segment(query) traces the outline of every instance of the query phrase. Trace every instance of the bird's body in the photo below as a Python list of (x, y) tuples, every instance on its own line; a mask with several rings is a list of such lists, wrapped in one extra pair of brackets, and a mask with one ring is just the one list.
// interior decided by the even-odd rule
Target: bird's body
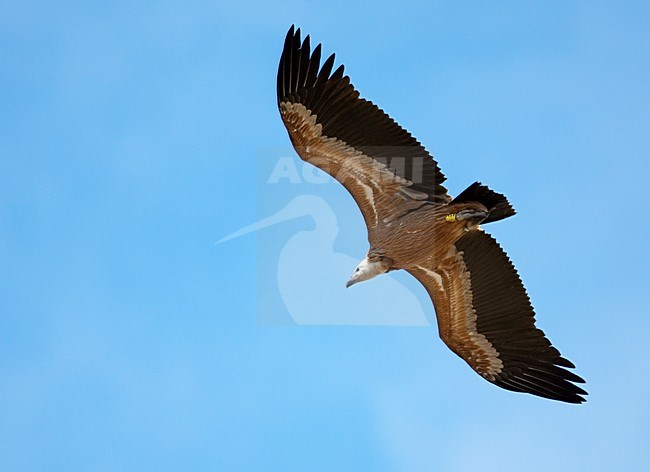
[(427, 204), (422, 207), (410, 212), (387, 224), (379, 226), (369, 232), (369, 240), (371, 247), (371, 252), (381, 254), (393, 261), (390, 269), (413, 269), (422, 265), (422, 261), (427, 261), (434, 267), (437, 261), (443, 260), (454, 243), (468, 231), (475, 227), (470, 220), (460, 221), (447, 221), (447, 216), (467, 208), (479, 207), (483, 212), (487, 213), (487, 209), (481, 205), (464, 204), (444, 205), (437, 205)]
[(292, 28), (287, 35), (279, 67), (277, 89), (279, 110), (292, 142), (300, 157), (328, 173), (346, 187), (360, 208), (368, 230), (369, 251), (348, 282), (348, 286), (392, 270), (405, 269), (424, 285), (435, 306), (440, 336), (447, 345), (485, 379), (504, 388), (573, 403), (581, 403), (586, 392), (574, 384), (584, 380), (565, 369), (573, 367), (535, 326), (534, 311), (516, 270), (496, 241), (479, 226), (512, 216), (516, 213), (505, 197), (476, 181), (452, 200), (443, 184), (445, 179), (434, 159), (419, 142), (374, 104), (360, 97), (340, 67), (332, 73), (334, 54), (320, 67), (321, 45), (311, 52), (308, 35), (301, 44), (300, 31)]

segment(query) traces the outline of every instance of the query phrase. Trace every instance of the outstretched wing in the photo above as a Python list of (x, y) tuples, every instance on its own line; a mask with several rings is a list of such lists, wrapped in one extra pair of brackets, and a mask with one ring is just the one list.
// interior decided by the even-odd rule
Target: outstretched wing
[(433, 158), (418, 141), (373, 103), (361, 98), (341, 66), (333, 73), (334, 53), (320, 67), (321, 51), (320, 43), (311, 53), (309, 35), (301, 44), (300, 31), (292, 26), (287, 35), (278, 70), (277, 89), (278, 104), (282, 118), (295, 148), (300, 157), (330, 174), (346, 187), (361, 209), (367, 226), (371, 228), (382, 222), (386, 223), (405, 213), (428, 203), (446, 203), (451, 200), (442, 184), (445, 179)]
[(489, 381), (505, 389), (522, 392), (571, 403), (583, 403), (586, 392), (571, 382), (584, 383), (584, 380), (566, 369), (575, 367), (553, 347), (543, 332), (535, 326), (535, 314), (523, 284), (509, 258), (493, 238), (480, 229), (467, 233), (455, 243), (445, 259), (437, 262), (435, 267), (422, 267), (408, 271), (424, 285), (434, 304), (441, 337), (448, 347), (462, 358), (478, 373)]

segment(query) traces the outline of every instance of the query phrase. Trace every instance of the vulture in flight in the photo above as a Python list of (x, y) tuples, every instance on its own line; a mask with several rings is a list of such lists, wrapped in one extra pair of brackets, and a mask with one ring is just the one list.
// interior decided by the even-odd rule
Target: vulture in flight
[(495, 239), (478, 226), (511, 217), (516, 212), (505, 197), (476, 181), (453, 199), (443, 185), (445, 178), (433, 157), (415, 138), (372, 102), (360, 97), (341, 65), (333, 71), (334, 53), (321, 65), (321, 44), (311, 50), (309, 35), (302, 42), (300, 31), (291, 26), (286, 37), (277, 75), (277, 96), (279, 111), (293, 145), (300, 158), (330, 174), (347, 189), (360, 209), (367, 227), (370, 249), (347, 283), (347, 287), (386, 272), (401, 269), (406, 270), (424, 286), (434, 305), (440, 337), (446, 345), (484, 379), (505, 389), (570, 403), (583, 403), (586, 392), (576, 384), (585, 380), (568, 370), (576, 366), (561, 355), (535, 323), (535, 314), (527, 293), (511, 261)]

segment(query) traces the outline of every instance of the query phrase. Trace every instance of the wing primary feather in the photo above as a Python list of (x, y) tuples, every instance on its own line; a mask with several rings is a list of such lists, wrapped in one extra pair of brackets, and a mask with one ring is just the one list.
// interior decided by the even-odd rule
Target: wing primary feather
[(292, 53), (291, 84), (291, 95), (298, 93), (298, 89), (300, 66), (301, 59), (300, 48), (300, 28), (298, 28), (296, 32), (292, 46)]
[(318, 69), (320, 65), (321, 49), (321, 45), (319, 43), (314, 50), (309, 61), (309, 66), (306, 73), (305, 82), (304, 87), (309, 90), (313, 87), (316, 82), (317, 77)]
[(310, 37), (311, 36), (307, 35), (304, 40), (301, 47), (300, 62), (300, 67), (298, 89), (304, 89), (306, 83), (308, 78), (308, 71), (310, 63)]
[(294, 27), (293, 24), (288, 33), (286, 38), (282, 57), (284, 66), (283, 71), (283, 94), (282, 99), (286, 98), (292, 93), (291, 88), (291, 83), (292, 53), (293, 49), (292, 46), (294, 38)]
[(280, 60), (278, 69), (277, 84), (277, 91), (278, 103), (280, 103), (285, 96), (284, 85), (284, 75), (283, 71), (284, 67), (284, 53)]
[(579, 387), (568, 382), (564, 379), (555, 377), (551, 375), (537, 372), (532, 372), (529, 370), (523, 370), (521, 375), (530, 379), (548, 386), (550, 388), (570, 394), (579, 394), (586, 395), (585, 391)]
[(333, 80), (339, 80), (343, 77), (344, 71), (344, 66), (345, 65), (341, 64), (330, 77)]
[(548, 398), (555, 399), (559, 399), (563, 400), (564, 396), (559, 394), (555, 391), (547, 388), (536, 383), (523, 378), (516, 376), (518, 377), (511, 377), (508, 379), (511, 383), (520, 387), (521, 391), (531, 393)]
[(317, 79), (317, 83), (322, 83), (326, 82), (329, 78), (334, 64), (335, 58), (335, 53), (332, 53), (324, 63), (318, 75)]
[(585, 380), (580, 377), (572, 372), (571, 372), (553, 364), (547, 363), (536, 365), (531, 365), (530, 368), (531, 370), (538, 371), (558, 376), (563, 378), (569, 381), (579, 383), (585, 383)]
[(555, 363), (560, 366), (568, 368), (575, 368), (575, 366), (572, 362), (565, 358), (560, 356), (556, 360), (555, 358)]
[(292, 25), (285, 38), (283, 51), (280, 62), (278, 74), (278, 98), (281, 102), (289, 93), (289, 91), (287, 82), (290, 77), (291, 45), (293, 41), (294, 31), (294, 25)]

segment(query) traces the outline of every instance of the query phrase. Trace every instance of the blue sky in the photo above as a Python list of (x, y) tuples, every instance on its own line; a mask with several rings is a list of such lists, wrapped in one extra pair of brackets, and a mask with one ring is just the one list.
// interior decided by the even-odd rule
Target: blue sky
[[(650, 215), (646, 202), (650, 180), (650, 7), (644, 2), (252, 2), (1, 2), (0, 31), (0, 470), (255, 470), (500, 471), (649, 469), (650, 420), (647, 336), (650, 320), (647, 303), (650, 255), (647, 246)], [(269, 274), (289, 239), (316, 227), (306, 216), (217, 245), (215, 240), (282, 209), (296, 195), (313, 195), (330, 205), (340, 223), (332, 246), (342, 262), (335, 268), (347, 276), (368, 249), (362, 222), (345, 191), (334, 185), (264, 186), (265, 157), (293, 156), (275, 105), (275, 74), (284, 35), (294, 22), (343, 62), (356, 87), (414, 133), (437, 158), (455, 194), (477, 179), (506, 194), (520, 214), (489, 228), (515, 261), (535, 305), (540, 325), (587, 380), (588, 403), (577, 407), (504, 391), (483, 381), (441, 344), (434, 326), (305, 326), (292, 321)], [(395, 279), (429, 318), (433, 312), (423, 289), (399, 273)], [(344, 278), (331, 281), (324, 299), (343, 297)], [(317, 272), (317, 254), (305, 253), (302, 266)]]

